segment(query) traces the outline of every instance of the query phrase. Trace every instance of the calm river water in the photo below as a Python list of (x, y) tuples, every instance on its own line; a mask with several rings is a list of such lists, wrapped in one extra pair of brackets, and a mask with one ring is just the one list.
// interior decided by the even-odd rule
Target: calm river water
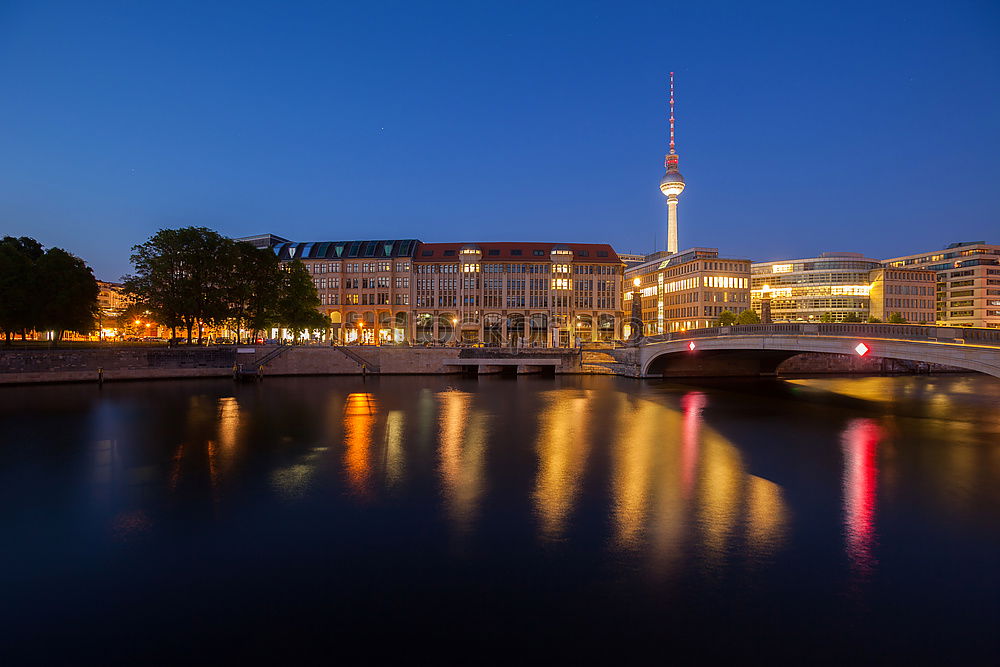
[(377, 661), (426, 653), (467, 663), (561, 659), (738, 661), (793, 660), (802, 664), (909, 660), (915, 663), (990, 662), (997, 654), (1000, 604), (1000, 381), (983, 376), (912, 377), (694, 383), (640, 382), (601, 376), (521, 379), (436, 377), (268, 379), (256, 386), (221, 380), (0, 388), (0, 537), (0, 662), (80, 663), (274, 660)]

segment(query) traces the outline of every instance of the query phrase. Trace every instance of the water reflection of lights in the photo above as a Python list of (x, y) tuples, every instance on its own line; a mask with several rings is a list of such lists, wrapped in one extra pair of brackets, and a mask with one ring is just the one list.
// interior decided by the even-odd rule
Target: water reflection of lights
[(322, 455), (326, 448), (318, 447), (299, 457), (297, 461), (290, 465), (275, 469), (271, 475), (271, 482), (281, 498), (287, 501), (295, 501), (303, 498), (308, 490)]
[(844, 522), (847, 554), (854, 569), (860, 573), (870, 574), (876, 563), (872, 550), (875, 533), (876, 492), (878, 471), (876, 454), (878, 445), (883, 436), (882, 430), (873, 419), (856, 419), (849, 422), (841, 437), (844, 460), (843, 486), (844, 508)]
[(701, 412), (706, 403), (705, 395), (700, 392), (690, 392), (681, 399), (681, 405), (684, 415), (684, 422), (682, 443), (681, 478), (683, 490), (685, 497), (689, 496), (693, 485), (695, 468), (698, 456), (698, 448), (702, 417)]
[(449, 515), (459, 532), (469, 532), (477, 513), (479, 501), (483, 491), (483, 468), (485, 456), (488, 417), (483, 411), (472, 409), (473, 395), (458, 391), (445, 391), (437, 395), (440, 405), (439, 425), (440, 429), (441, 474)]
[[(619, 437), (613, 449), (613, 483), (616, 542), (623, 548), (638, 549), (648, 540), (655, 558), (654, 569), (663, 572), (682, 560), (682, 546), (690, 542), (685, 531), (697, 531), (704, 565), (716, 569), (731, 553), (748, 552), (754, 562), (770, 558), (784, 542), (788, 513), (778, 485), (746, 472), (739, 450), (719, 434), (704, 424), (701, 414), (707, 398), (699, 392), (692, 392), (681, 399), (681, 412), (656, 402), (623, 398), (619, 418)], [(737, 541), (745, 542), (746, 549), (737, 549)]]
[(368, 495), (371, 478), (371, 448), (377, 410), (375, 398), (369, 393), (350, 393), (347, 398), (344, 408), (344, 441), (345, 445), (344, 460), (349, 484), (356, 495), (363, 496)]
[(223, 397), (218, 400), (218, 439), (220, 447), (227, 453), (231, 453), (235, 450), (240, 426), (240, 409), (237, 400), (233, 397)]
[(405, 422), (405, 412), (397, 410), (388, 411), (385, 428), (385, 441), (386, 477), (390, 485), (396, 485), (403, 480), (405, 456), (403, 445)]
[(536, 448), (539, 459), (539, 466), (534, 497), (542, 535), (548, 539), (558, 539), (564, 531), (566, 518), (571, 511), (585, 470), (590, 443), (588, 408), (593, 398), (592, 391), (567, 395), (564, 391), (547, 392), (542, 395), (544, 406), (541, 410), (539, 433)]

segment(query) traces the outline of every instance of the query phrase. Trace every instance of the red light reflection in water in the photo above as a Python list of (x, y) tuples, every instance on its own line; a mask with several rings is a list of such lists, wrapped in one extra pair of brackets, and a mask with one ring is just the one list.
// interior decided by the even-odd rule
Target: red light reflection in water
[(872, 550), (875, 534), (874, 526), (876, 506), (877, 476), (878, 472), (876, 454), (877, 446), (883, 437), (883, 431), (873, 419), (856, 419), (849, 422), (841, 437), (844, 460), (843, 484), (846, 549), (852, 568), (863, 574), (870, 574), (876, 563)]
[(681, 456), (681, 479), (683, 492), (685, 497), (689, 496), (693, 487), (699, 451), (700, 432), (702, 423), (701, 412), (706, 404), (706, 396), (700, 392), (690, 392), (682, 397), (681, 404), (684, 413)]

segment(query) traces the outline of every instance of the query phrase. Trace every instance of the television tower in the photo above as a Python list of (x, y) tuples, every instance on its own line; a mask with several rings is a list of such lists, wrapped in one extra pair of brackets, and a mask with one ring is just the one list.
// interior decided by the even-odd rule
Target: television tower
[(678, 253), (677, 209), (678, 195), (685, 189), (685, 181), (678, 169), (678, 156), (675, 152), (674, 103), (674, 93), (673, 72), (670, 72), (669, 85), (670, 92), (669, 101), (669, 123), (670, 127), (669, 146), (669, 152), (665, 158), (666, 173), (660, 183), (660, 190), (667, 198), (668, 214), (667, 251), (671, 253)]

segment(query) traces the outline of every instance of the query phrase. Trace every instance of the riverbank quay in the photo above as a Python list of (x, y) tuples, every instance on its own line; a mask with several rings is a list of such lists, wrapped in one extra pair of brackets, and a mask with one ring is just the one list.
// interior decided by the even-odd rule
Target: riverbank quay
[(534, 373), (609, 373), (604, 368), (586, 369), (581, 362), (582, 356), (579, 350), (541, 348), (522, 350), (442, 347), (310, 346), (210, 346), (206, 347), (106, 347), (98, 349), (0, 349), (0, 385), (70, 382), (93, 382), (234, 376), (239, 373), (261, 376), (336, 375), (478, 374), (497, 373), (523, 374)]
[[(609, 350), (595, 349), (536, 348), (522, 349), (498, 348), (359, 346), (286, 346), (249, 346), (165, 347), (107, 346), (99, 348), (0, 349), (0, 385), (76, 382), (100, 383), (117, 381), (217, 377), (263, 378), (269, 376), (351, 375), (430, 375), (621, 374)], [(785, 375), (880, 374), (916, 374), (962, 372), (950, 367), (891, 359), (853, 358), (848, 355), (803, 354), (785, 361), (777, 371)]]

